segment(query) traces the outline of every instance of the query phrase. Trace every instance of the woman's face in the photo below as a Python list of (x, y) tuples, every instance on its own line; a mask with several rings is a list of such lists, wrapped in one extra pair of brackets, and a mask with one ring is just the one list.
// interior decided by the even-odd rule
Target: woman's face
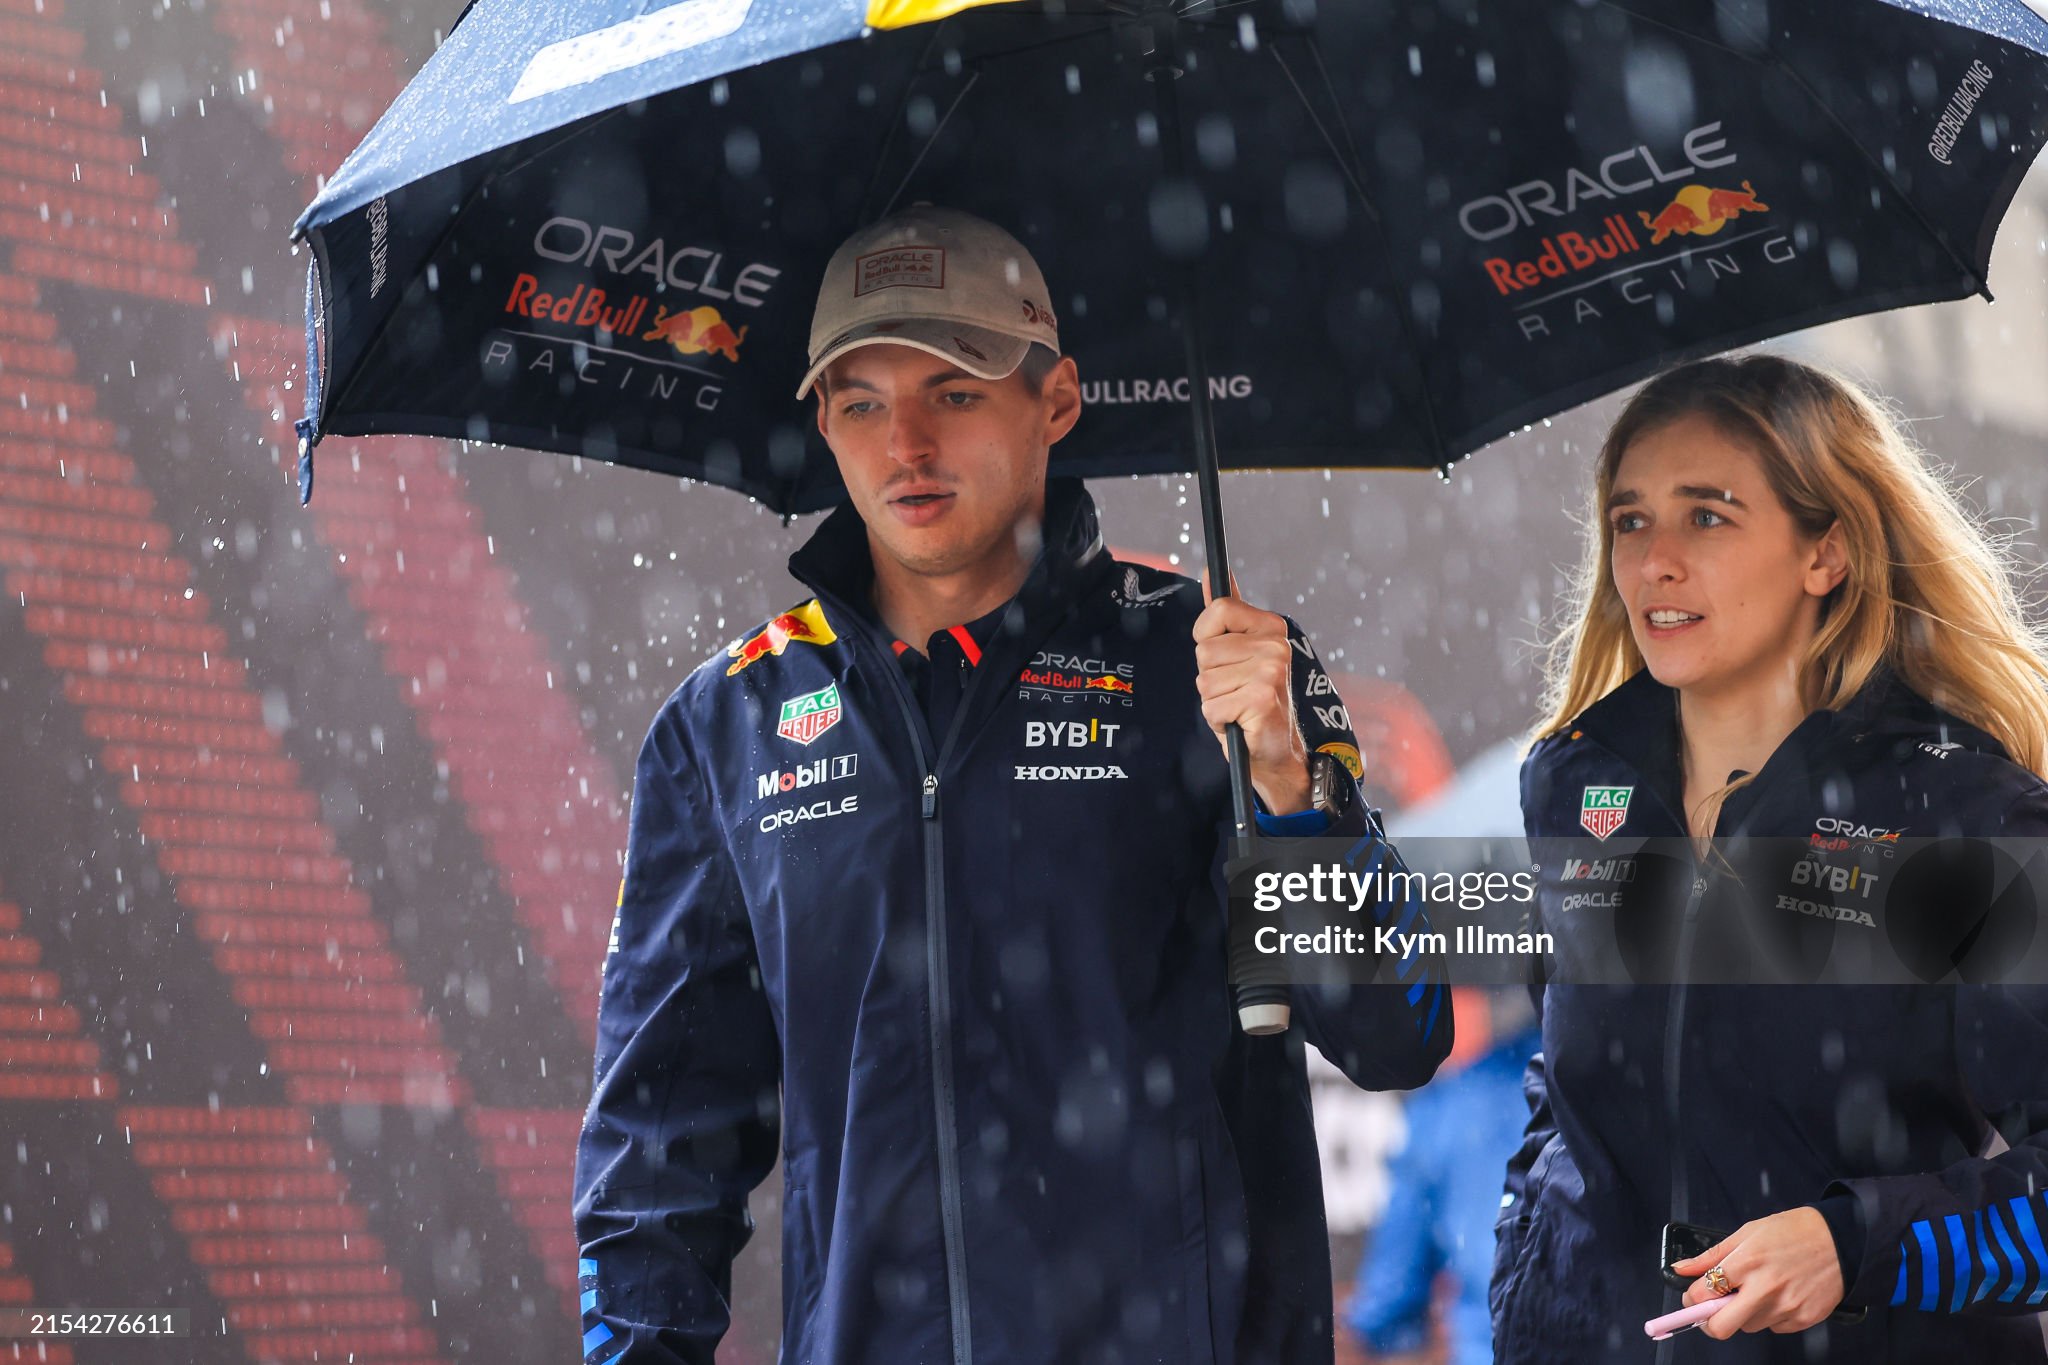
[(1844, 571), (1839, 526), (1818, 539), (1804, 535), (1769, 485), (1760, 456), (1702, 416), (1687, 416), (1639, 434), (1622, 455), (1607, 508), (1613, 581), (1648, 669), (1659, 682), (1703, 697), (1795, 682), (1798, 663), (1818, 627), (1820, 600), (1841, 580)]

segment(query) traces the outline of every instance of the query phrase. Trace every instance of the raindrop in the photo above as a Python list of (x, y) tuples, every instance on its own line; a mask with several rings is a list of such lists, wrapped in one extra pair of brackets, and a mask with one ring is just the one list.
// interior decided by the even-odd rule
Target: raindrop
[(761, 161), (761, 148), (758, 136), (749, 128), (734, 128), (727, 132), (724, 143), (724, 152), (728, 172), (737, 177), (751, 176), (758, 171)]
[(1845, 292), (1855, 290), (1859, 276), (1858, 254), (1854, 242), (1838, 237), (1829, 243), (1826, 254), (1830, 273), (1837, 287)]
[(1201, 255), (1208, 243), (1209, 231), (1206, 203), (1199, 189), (1187, 181), (1162, 181), (1154, 187), (1148, 201), (1148, 215), (1153, 241), (1163, 255), (1175, 260), (1191, 260)]
[(1296, 235), (1311, 241), (1328, 242), (1343, 236), (1348, 221), (1348, 207), (1342, 182), (1335, 172), (1320, 163), (1298, 163), (1289, 167), (1283, 179), (1283, 202), (1288, 225)]
[(1196, 122), (1195, 140), (1198, 157), (1208, 170), (1225, 171), (1235, 164), (1236, 149), (1233, 123), (1226, 115), (1209, 113)]
[(1696, 104), (1691, 69), (1683, 53), (1669, 44), (1647, 39), (1633, 45), (1623, 60), (1624, 96), (1631, 117), (1646, 136), (1646, 142), (1674, 144), (1694, 125)]

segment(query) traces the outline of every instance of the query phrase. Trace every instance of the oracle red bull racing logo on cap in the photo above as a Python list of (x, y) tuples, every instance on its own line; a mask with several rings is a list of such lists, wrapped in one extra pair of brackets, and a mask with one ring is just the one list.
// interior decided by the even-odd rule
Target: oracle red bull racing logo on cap
[(1580, 818), (1581, 825), (1600, 840), (1605, 840), (1625, 823), (1633, 786), (1589, 786), (1584, 788)]
[(843, 710), (837, 684), (833, 683), (815, 691), (786, 700), (782, 705), (777, 728), (778, 735), (804, 745), (809, 744), (838, 724)]
[(727, 669), (727, 676), (735, 675), (762, 657), (781, 655), (791, 641), (799, 640), (816, 645), (830, 644), (837, 636), (826, 620), (819, 602), (814, 599), (790, 611), (778, 615), (759, 632), (728, 649), (727, 656), (735, 661)]
[(885, 288), (904, 287), (943, 289), (946, 281), (946, 253), (944, 248), (913, 244), (871, 252), (858, 258), (855, 263), (854, 293), (857, 298)]

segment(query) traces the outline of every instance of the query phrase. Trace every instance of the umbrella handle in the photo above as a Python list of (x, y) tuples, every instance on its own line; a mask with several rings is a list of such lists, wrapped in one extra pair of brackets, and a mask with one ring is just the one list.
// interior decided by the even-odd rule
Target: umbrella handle
[[(1284, 968), (1276, 968), (1250, 948), (1248, 936), (1236, 932), (1241, 926), (1233, 925), (1230, 937), (1236, 1009), (1240, 1026), (1249, 1037), (1286, 1033), (1291, 1021), (1291, 1010)], [(1233, 721), (1225, 727), (1235, 804), (1250, 807), (1248, 750), (1241, 727)], [(1253, 850), (1256, 838), (1240, 836), (1233, 842), (1240, 856), (1249, 857)], [(1241, 817), (1239, 829), (1257, 830), (1255, 824), (1247, 825)]]

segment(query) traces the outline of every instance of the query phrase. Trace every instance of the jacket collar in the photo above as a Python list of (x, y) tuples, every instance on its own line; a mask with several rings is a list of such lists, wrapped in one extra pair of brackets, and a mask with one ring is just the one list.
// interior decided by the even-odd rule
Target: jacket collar
[[(974, 732), (989, 721), (1038, 643), (1114, 570), (1114, 561), (1105, 548), (1093, 499), (1078, 478), (1048, 480), (1040, 550), (1021, 587), (1001, 611), (996, 629), (982, 643), (982, 660), (974, 669), (948, 735), (928, 735), (927, 761), (937, 768), (952, 750), (951, 736)], [(877, 656), (888, 661), (892, 656), (890, 632), (877, 620), (870, 598), (873, 570), (865, 525), (849, 503), (834, 510), (789, 561), (790, 573), (813, 590), (830, 611), (872, 642)], [(913, 727), (923, 729), (922, 714), (912, 720)], [(900, 668), (891, 661), (889, 672), (900, 675)]]
[[(1786, 783), (1799, 790), (1838, 760), (1844, 747), (1873, 737), (1904, 744), (1935, 735), (1962, 737), (1969, 746), (2004, 753), (1995, 741), (1914, 693), (1889, 665), (1880, 663), (1859, 691), (1840, 710), (1818, 709), (1804, 718), (1769, 757), (1754, 782), (1732, 794), (1723, 809), (1723, 828), (1732, 828), (1769, 789)], [(1644, 781), (1682, 821), (1683, 780), (1676, 690), (1661, 684), (1644, 667), (1585, 710), (1569, 727), (1600, 743), (1637, 769)]]
[[(1041, 548), (1026, 578), (1002, 615), (1001, 634), (1036, 636), (1111, 568), (1092, 497), (1078, 478), (1052, 478), (1047, 481)], [(874, 573), (865, 524), (851, 503), (842, 503), (824, 519), (810, 539), (791, 556), (787, 564), (791, 575), (825, 600), (880, 631), (870, 599)]]

